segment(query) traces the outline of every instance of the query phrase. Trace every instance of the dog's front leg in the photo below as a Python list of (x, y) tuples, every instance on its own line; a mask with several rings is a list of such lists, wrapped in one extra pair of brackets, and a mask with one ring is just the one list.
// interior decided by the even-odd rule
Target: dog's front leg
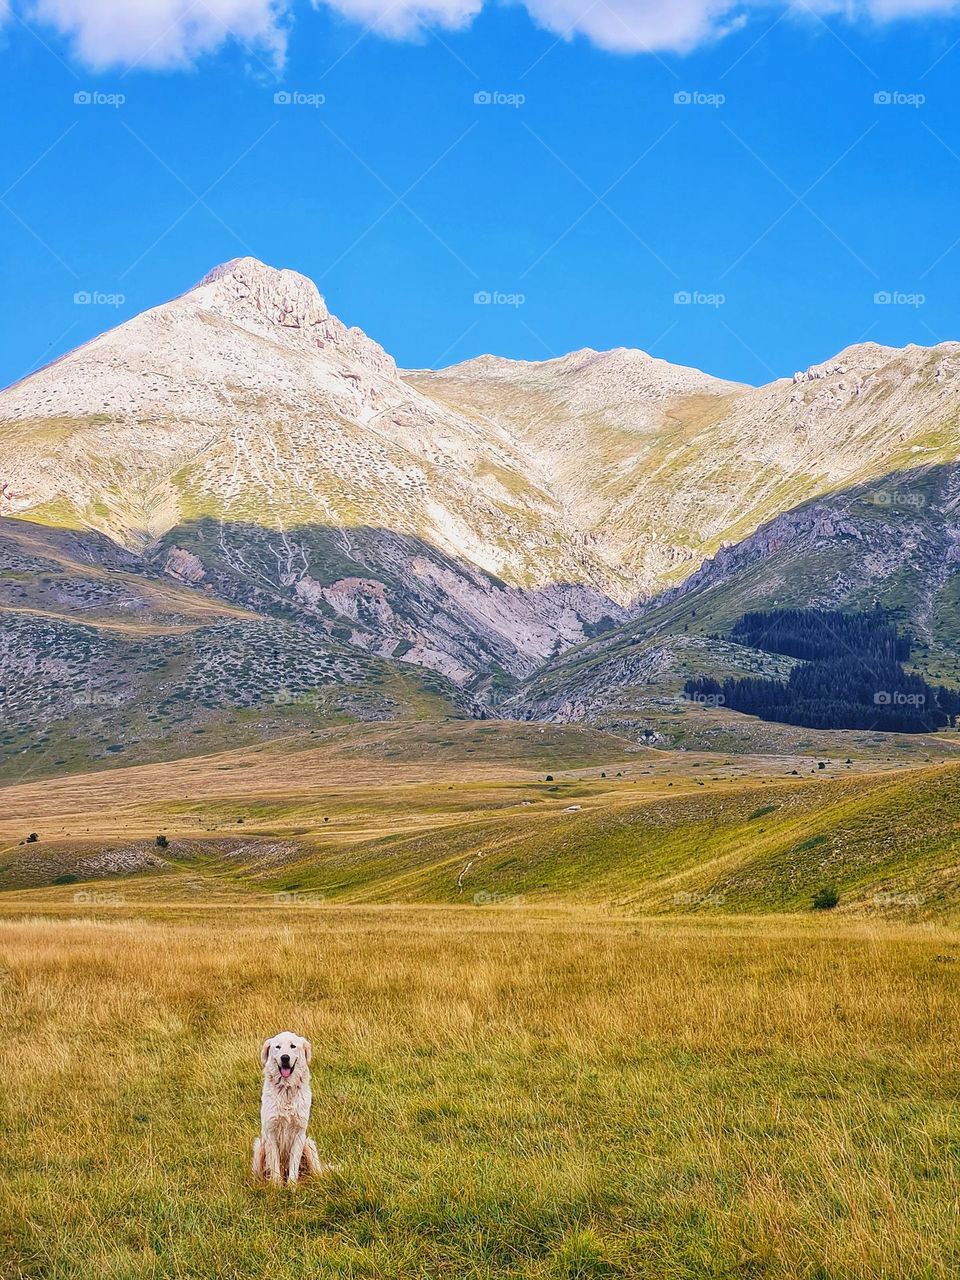
[(280, 1150), (276, 1138), (271, 1136), (264, 1141), (267, 1175), (270, 1181), (276, 1185), (282, 1185), (284, 1180)]
[(288, 1182), (294, 1182), (299, 1181), (301, 1160), (303, 1155), (305, 1142), (305, 1133), (301, 1132), (294, 1137), (290, 1151), (288, 1169)]

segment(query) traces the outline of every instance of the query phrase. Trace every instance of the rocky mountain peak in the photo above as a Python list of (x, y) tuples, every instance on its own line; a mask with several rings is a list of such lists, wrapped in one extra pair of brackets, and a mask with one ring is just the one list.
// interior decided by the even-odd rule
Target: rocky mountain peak
[(440, 370), (419, 372), (426, 379), (455, 379), (466, 382), (492, 381), (531, 385), (535, 382), (573, 388), (578, 396), (599, 395), (609, 401), (623, 395), (639, 395), (647, 399), (664, 400), (672, 396), (701, 392), (719, 394), (751, 390), (744, 385), (720, 379), (694, 368), (672, 364), (639, 349), (624, 347), (601, 350), (585, 347), (561, 356), (539, 361), (519, 360), (485, 354)]
[(190, 293), (195, 301), (201, 298), (220, 312), (232, 311), (239, 319), (252, 310), (274, 324), (307, 331), (329, 319), (330, 313), (315, 283), (304, 275), (290, 269), (273, 268), (253, 257), (247, 256), (234, 259), (213, 268)]
[(274, 268), (251, 256), (245, 256), (216, 266), (184, 298), (241, 326), (260, 333), (279, 330), (288, 337), (303, 340), (322, 351), (341, 356), (382, 376), (396, 377), (396, 365), (392, 358), (360, 329), (346, 326), (330, 312), (315, 283), (295, 270)]

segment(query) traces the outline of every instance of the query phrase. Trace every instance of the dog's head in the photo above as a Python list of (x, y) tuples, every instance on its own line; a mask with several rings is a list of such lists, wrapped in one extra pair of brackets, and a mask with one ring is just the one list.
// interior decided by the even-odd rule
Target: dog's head
[(263, 1042), (260, 1056), (264, 1074), (280, 1083), (302, 1079), (307, 1072), (312, 1054), (310, 1041), (289, 1031), (283, 1031)]

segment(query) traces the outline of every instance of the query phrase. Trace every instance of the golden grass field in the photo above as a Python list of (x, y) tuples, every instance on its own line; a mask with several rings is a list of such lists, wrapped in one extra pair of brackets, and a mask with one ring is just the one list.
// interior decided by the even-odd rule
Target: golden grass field
[[(0, 1190), (2, 1280), (301, 1280), (301, 1276), (362, 1280), (954, 1280), (960, 1273), (960, 766), (876, 758), (742, 757), (627, 749), (622, 740), (581, 728), (449, 721), (426, 725), (368, 725), (172, 762), (7, 785), (0, 793), (0, 1044), (5, 1175)], [(279, 1192), (250, 1184), (249, 1153), (259, 1114), (259, 1043), (286, 1027), (314, 1042), (314, 1137), (335, 1173)], [(812, 912), (810, 892), (828, 880), (841, 890), (835, 911)]]
[[(960, 934), (948, 926), (856, 923), (823, 916), (665, 920), (625, 919), (593, 909), (136, 905), (83, 912), (75, 905), (37, 904), (31, 912), (7, 898), (2, 917), (3, 1227), (6, 1278), (141, 1280), (156, 1277), (395, 1278), (582, 1277), (952, 1280), (960, 1271), (958, 1061)], [(283, 1191), (253, 1187), (248, 1178), (249, 1146), (258, 1124), (260, 1038), (288, 1024), (314, 1041), (314, 1133), (323, 1157), (340, 1167), (324, 1179)]]

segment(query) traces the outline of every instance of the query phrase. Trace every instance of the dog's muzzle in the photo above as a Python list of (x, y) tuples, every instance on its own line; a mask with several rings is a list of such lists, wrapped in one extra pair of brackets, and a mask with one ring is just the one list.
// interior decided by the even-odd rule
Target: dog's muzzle
[(283, 1054), (280, 1059), (280, 1064), (279, 1068), (281, 1077), (285, 1079), (289, 1078), (292, 1074), (293, 1068), (290, 1061), (289, 1055)]

